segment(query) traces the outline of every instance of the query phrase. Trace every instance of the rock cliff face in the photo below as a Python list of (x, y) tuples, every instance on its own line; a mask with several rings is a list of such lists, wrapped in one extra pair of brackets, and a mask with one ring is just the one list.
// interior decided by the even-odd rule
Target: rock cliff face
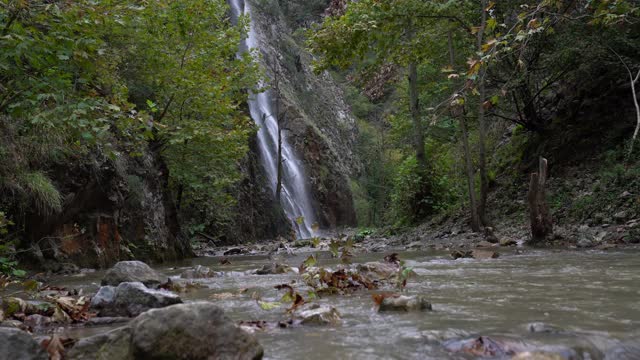
[[(269, 77), (273, 78), (277, 70), (279, 76), (280, 112), (286, 114), (284, 118), (285, 135), (304, 160), (307, 173), (310, 178), (311, 186), (320, 224), (324, 228), (333, 228), (345, 225), (355, 225), (356, 222), (349, 177), (358, 173), (361, 166), (355, 154), (357, 131), (356, 122), (343, 98), (342, 91), (327, 72), (316, 76), (311, 67), (312, 57), (305, 50), (301, 43), (303, 39), (295, 34), (293, 27), (306, 25), (325, 8), (328, 1), (292, 2), (283, 2), (276, 0), (248, 0), (252, 10), (252, 18), (262, 52), (262, 61)], [(305, 14), (300, 20), (296, 14)]]
[(25, 221), (26, 238), (31, 246), (31, 252), (39, 263), (57, 272), (66, 262), (83, 267), (106, 267), (118, 261), (132, 258), (155, 261), (173, 260), (191, 255), (190, 241), (181, 235), (174, 205), (167, 191), (168, 170), (154, 150), (148, 150), (142, 156), (134, 158), (123, 156), (114, 162), (96, 159), (91, 163), (83, 160), (75, 164), (67, 164), (51, 171), (52, 176), (65, 198), (63, 211), (58, 214), (44, 216), (37, 213), (26, 214)]

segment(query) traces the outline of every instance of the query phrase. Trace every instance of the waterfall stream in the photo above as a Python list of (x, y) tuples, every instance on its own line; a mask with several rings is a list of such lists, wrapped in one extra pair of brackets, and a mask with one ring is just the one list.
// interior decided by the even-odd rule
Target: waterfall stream
[[(282, 183), (280, 201), (286, 215), (291, 222), (296, 231), (298, 238), (309, 238), (314, 236), (316, 219), (311, 200), (307, 179), (302, 162), (289, 143), (282, 130)], [(259, 128), (257, 140), (262, 164), (265, 169), (271, 190), (275, 196), (278, 173), (278, 114), (274, 114), (272, 100), (269, 90), (256, 94), (251, 94), (249, 98), (249, 105), (251, 116)], [(232, 16), (232, 21), (236, 22), (240, 15), (244, 14), (251, 18), (250, 4), (242, 0), (229, 0)], [(239, 47), (241, 52), (253, 49), (261, 50), (256, 37), (256, 30), (252, 21), (247, 38), (243, 40)]]

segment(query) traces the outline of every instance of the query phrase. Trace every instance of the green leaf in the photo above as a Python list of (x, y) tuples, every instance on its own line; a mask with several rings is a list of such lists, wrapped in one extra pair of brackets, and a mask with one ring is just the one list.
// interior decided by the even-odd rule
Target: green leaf
[(258, 303), (262, 310), (269, 311), (277, 308), (281, 306), (282, 304), (279, 302), (270, 302), (258, 300)]

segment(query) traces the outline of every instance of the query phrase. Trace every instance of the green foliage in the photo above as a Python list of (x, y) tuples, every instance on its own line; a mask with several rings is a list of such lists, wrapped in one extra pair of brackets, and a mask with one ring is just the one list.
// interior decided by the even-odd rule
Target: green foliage
[[(239, 179), (238, 162), (246, 154), (248, 138), (256, 129), (240, 107), (247, 97), (247, 89), (255, 89), (260, 75), (252, 53), (236, 57), (237, 45), (248, 29), (248, 19), (242, 17), (236, 27), (228, 19), (228, 4), (223, 0), (156, 1), (141, 3), (84, 0), (69, 2), (12, 1), (4, 2), (0, 10), (0, 80), (0, 191), (6, 195), (4, 205), (29, 209), (32, 204), (43, 216), (61, 211), (63, 194), (56, 188), (52, 168), (73, 163), (102, 163), (104, 159), (116, 163), (123, 158), (138, 158), (149, 153), (149, 144), (160, 151), (169, 168), (170, 184), (188, 217), (199, 223), (224, 223), (233, 216), (230, 189)], [(131, 185), (133, 191), (140, 186), (134, 181)]]
[(62, 209), (62, 198), (60, 193), (56, 188), (51, 181), (52, 180), (40, 171), (35, 172), (20, 174), (17, 176), (18, 182), (34, 201), (36, 207), (41, 214), (49, 214), (55, 212), (60, 212)]

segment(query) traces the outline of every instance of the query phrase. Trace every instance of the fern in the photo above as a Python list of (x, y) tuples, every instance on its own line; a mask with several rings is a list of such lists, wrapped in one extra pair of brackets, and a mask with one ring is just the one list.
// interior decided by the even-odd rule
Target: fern
[(43, 215), (48, 215), (62, 211), (62, 196), (47, 175), (39, 171), (34, 172), (29, 172), (18, 175), (18, 180), (21, 186), (33, 201), (39, 213)]

